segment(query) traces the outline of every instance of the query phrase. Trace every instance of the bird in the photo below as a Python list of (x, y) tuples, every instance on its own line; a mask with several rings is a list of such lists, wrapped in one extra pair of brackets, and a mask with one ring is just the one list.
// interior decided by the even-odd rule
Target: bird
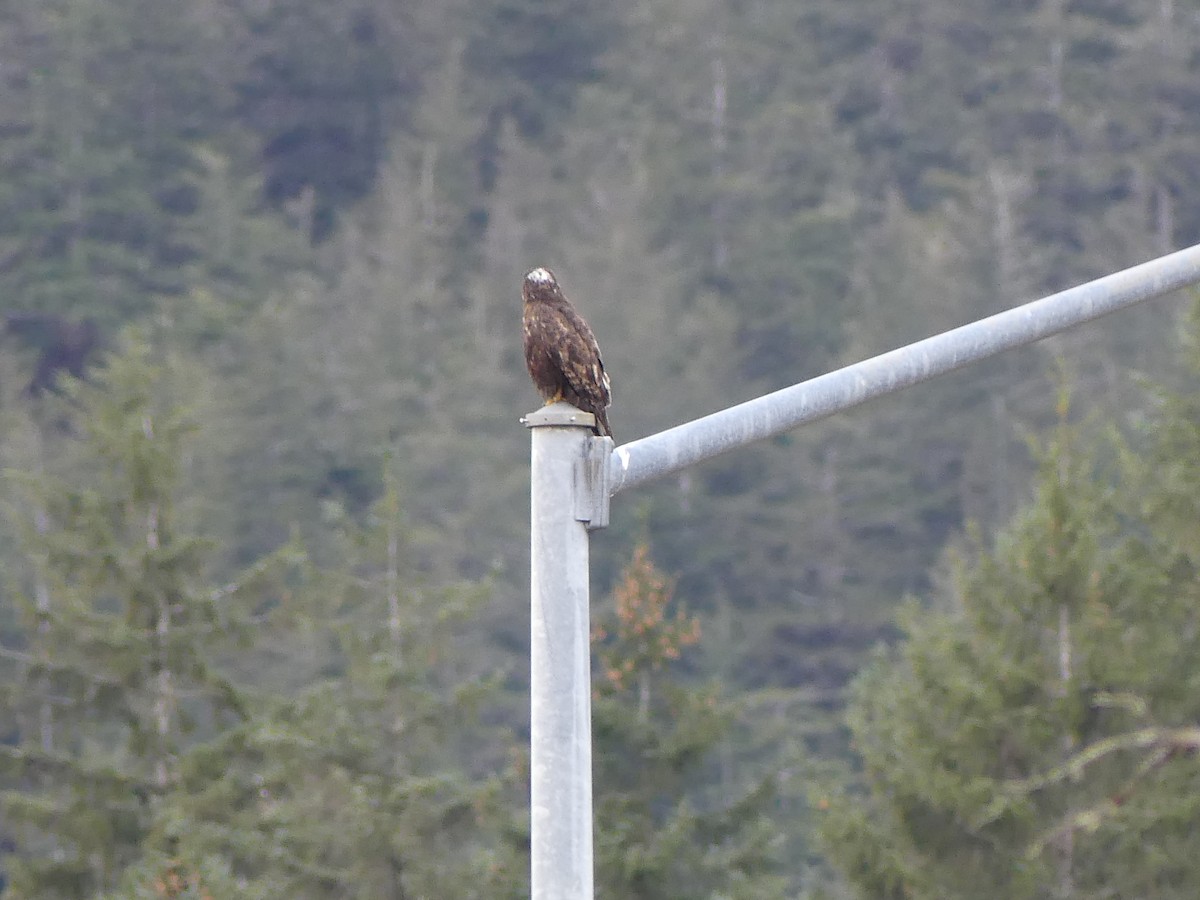
[(611, 403), (611, 382), (605, 370), (598, 344), (591, 328), (566, 298), (554, 274), (546, 267), (531, 269), (524, 277), (522, 290), (524, 351), (527, 368), (535, 386), (547, 405), (562, 400), (595, 417), (594, 433), (612, 437), (607, 411)]

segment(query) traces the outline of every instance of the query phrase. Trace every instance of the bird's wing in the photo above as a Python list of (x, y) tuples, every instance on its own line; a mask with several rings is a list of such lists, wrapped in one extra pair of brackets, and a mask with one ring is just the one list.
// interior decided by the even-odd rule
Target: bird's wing
[(568, 332), (563, 339), (555, 342), (562, 370), (569, 385), (579, 396), (589, 400), (601, 408), (611, 405), (611, 384), (604, 367), (597, 341), (585, 320), (571, 306), (563, 309), (563, 323)]

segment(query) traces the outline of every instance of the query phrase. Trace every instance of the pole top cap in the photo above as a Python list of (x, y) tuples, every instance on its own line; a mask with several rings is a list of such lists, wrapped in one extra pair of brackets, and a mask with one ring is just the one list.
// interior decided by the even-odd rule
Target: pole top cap
[(583, 411), (563, 401), (560, 401), (543, 407), (535, 412), (527, 414), (520, 419), (521, 423), (530, 428), (553, 426), (562, 426), (594, 429), (596, 422), (594, 415)]

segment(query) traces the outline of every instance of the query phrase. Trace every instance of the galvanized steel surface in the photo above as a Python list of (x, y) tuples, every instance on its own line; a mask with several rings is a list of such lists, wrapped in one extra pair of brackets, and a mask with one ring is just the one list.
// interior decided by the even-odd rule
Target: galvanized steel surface
[(591, 439), (591, 416), (561, 403), (547, 407), (525, 418), (532, 432), (531, 535), (531, 873), (533, 900), (590, 900), (593, 896), (592, 802), (590, 710), (589, 563), (587, 523), (599, 528), (607, 523), (607, 496), (743, 445), (766, 438), (872, 399), (1200, 280), (1199, 245), (955, 329), (617, 448), (607, 459), (608, 486), (601, 470), (609, 443)]
[(577, 469), (591, 439), (590, 415), (581, 420), (567, 404), (557, 404), (525, 418), (532, 434), (531, 523), (531, 882), (533, 900), (590, 900), (593, 896), (592, 799), (590, 700), (589, 551), (586, 525), (576, 518)]
[(879, 396), (1051, 335), (1131, 305), (1200, 281), (1200, 244), (986, 318), (616, 448), (609, 461), (612, 494), (678, 470), (740, 446), (778, 434)]

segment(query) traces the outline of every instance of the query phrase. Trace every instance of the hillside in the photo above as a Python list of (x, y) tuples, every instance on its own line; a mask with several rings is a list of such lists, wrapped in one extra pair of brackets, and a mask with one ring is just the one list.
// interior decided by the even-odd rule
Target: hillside
[[(598, 335), (614, 385), (613, 429), (623, 442), (1200, 240), (1200, 12), (1192, 2), (905, 0), (882, 7), (864, 0), (695, 2), (288, 0), (17, 0), (0, 11), (0, 312), (60, 325), (93, 322), (106, 352), (144, 354), (154, 410), (179, 410), (189, 435), (165, 469), (180, 527), (205, 542), (205, 562), (186, 577), (211, 586), (237, 582), (295, 552), (314, 570), (383, 571), (420, 597), (470, 594), (477, 602), (448, 645), (456, 678), (493, 680), (485, 724), (522, 733), (527, 660), (527, 435), (517, 419), (539, 403), (520, 360), (520, 275), (537, 264), (552, 267)], [(719, 685), (738, 726), (720, 738), (721, 761), (689, 776), (702, 792), (751, 783), (791, 750), (817, 761), (845, 753), (840, 713), (847, 684), (875, 643), (892, 639), (899, 602), (930, 593), (938, 560), (971, 527), (988, 534), (1024, 503), (1034, 468), (1026, 440), (1056, 423), (1059, 369), (1074, 388), (1073, 410), (1120, 427), (1146, 412), (1138, 376), (1163, 377), (1180, 305), (1167, 300), (995, 360), (618, 498), (610, 528), (592, 539), (597, 615), (642, 545), (704, 634), (672, 671), (681, 686)], [(27, 389), (56, 338), (11, 327), (0, 348), (0, 458), (12, 473), (1, 535), (6, 646), (24, 649), (53, 596), (36, 544), (55, 505), (21, 492), (28, 479), (100, 479), (79, 448), (101, 406)], [(287, 698), (351, 666), (290, 619), (261, 656), (216, 647), (213, 663), (241, 688)], [(805, 862), (784, 867), (793, 888), (815, 864), (799, 799), (777, 802)], [(250, 618), (279, 609), (309, 575), (263, 575)], [(404, 531), (398, 555), (369, 557), (386, 507)], [(496, 772), (498, 752), (460, 749), (466, 771)], [(12, 740), (30, 727), (14, 713)]]

